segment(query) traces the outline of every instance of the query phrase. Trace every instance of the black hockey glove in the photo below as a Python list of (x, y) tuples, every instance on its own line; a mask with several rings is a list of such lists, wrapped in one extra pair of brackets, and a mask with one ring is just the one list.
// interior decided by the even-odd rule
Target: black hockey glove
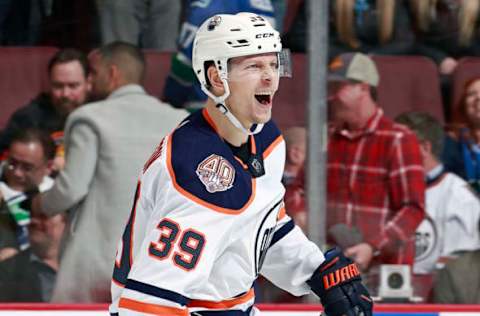
[(361, 282), (360, 272), (352, 260), (344, 256), (343, 252), (338, 248), (329, 249), (325, 254), (325, 261), (316, 269), (311, 278), (307, 283), (311, 288), (314, 293), (318, 295), (323, 306), (326, 316), (338, 316), (342, 315), (353, 316), (361, 315), (366, 316), (372, 316), (373, 302), (367, 290)]

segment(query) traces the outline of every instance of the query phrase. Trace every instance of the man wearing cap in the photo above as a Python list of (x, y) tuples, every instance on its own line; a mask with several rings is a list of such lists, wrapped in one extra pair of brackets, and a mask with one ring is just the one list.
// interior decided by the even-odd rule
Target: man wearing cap
[(414, 257), (414, 234), (417, 227), (424, 217), (424, 197), (425, 191), (424, 174), (418, 141), (413, 133), (384, 116), (383, 110), (377, 106), (375, 98), (379, 79), (377, 68), (371, 58), (361, 53), (350, 53), (341, 55), (332, 61), (328, 80), (328, 97), (330, 118), (333, 128), (329, 139), (328, 156), (328, 210), (327, 221), (329, 241), (342, 247), (346, 255), (353, 258), (363, 271), (376, 264), (412, 264)]

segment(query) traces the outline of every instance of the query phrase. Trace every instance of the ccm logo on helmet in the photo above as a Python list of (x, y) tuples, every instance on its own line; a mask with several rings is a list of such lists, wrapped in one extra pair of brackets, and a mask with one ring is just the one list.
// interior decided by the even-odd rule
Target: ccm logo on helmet
[(262, 33), (258, 34), (254, 37), (258, 39), (259, 38), (266, 38), (273, 37), (274, 35), (274, 33)]

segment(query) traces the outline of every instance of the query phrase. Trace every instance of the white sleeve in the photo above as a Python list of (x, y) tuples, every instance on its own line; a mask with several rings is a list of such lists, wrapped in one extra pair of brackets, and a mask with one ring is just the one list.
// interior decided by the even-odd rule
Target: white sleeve
[(313, 273), (324, 260), (323, 254), (317, 246), (307, 238), (298, 226), (293, 226), (293, 221), (286, 215), (279, 223), (260, 273), (277, 286), (297, 296), (305, 295), (310, 293), (310, 288), (305, 281), (310, 279)]
[(444, 239), (445, 241), (442, 253), (443, 256), (448, 256), (460, 251), (475, 250), (480, 248), (480, 238), (479, 234), (480, 216), (480, 201), (478, 197), (467, 188), (461, 187), (457, 187), (455, 191), (451, 193), (455, 195), (455, 198), (450, 199), (450, 205), (447, 205), (447, 216), (445, 224), (445, 230), (446, 235)]

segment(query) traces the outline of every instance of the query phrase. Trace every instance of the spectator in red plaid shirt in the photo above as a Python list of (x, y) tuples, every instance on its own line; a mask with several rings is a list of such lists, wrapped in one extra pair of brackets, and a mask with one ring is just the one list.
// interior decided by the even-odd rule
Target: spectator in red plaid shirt
[(328, 151), (328, 211), (327, 215), (328, 241), (342, 247), (346, 255), (352, 257), (361, 269), (365, 270), (376, 264), (412, 264), (414, 257), (414, 234), (417, 227), (424, 217), (424, 207), (425, 185), (424, 174), (418, 140), (412, 132), (385, 117), (382, 110), (376, 104), (375, 95), (379, 77), (375, 64), (368, 56), (360, 53), (348, 53), (341, 55), (331, 62), (328, 82), (329, 98), (329, 108), (335, 128), (330, 136)]

